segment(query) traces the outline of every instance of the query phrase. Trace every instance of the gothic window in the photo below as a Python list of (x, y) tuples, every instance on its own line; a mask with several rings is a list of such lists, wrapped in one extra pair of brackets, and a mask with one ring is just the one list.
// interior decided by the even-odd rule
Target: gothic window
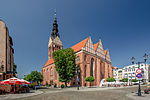
[(93, 76), (94, 72), (93, 74), (94, 70), (94, 59), (92, 57), (91, 61), (91, 65), (90, 72), (90, 76), (92, 76), (93, 78), (94, 74)]
[(46, 71), (44, 69), (44, 79), (46, 82)]
[(86, 64), (84, 70), (85, 74), (84, 72), (85, 79), (86, 77)]
[(51, 66), (51, 80), (53, 80), (53, 70)]
[(86, 61), (86, 55), (84, 55), (84, 61)]
[(57, 72), (55, 68), (55, 80), (57, 80)]
[(47, 68), (47, 80), (49, 80), (49, 70)]
[(77, 56), (77, 62), (80, 62), (80, 58), (81, 57)]

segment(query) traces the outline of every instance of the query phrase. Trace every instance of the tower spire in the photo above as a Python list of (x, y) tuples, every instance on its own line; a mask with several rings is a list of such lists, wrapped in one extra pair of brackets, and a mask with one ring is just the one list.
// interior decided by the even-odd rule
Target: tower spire
[(53, 25), (52, 34), (51, 33), (52, 38), (54, 38), (58, 36), (59, 37), (60, 37), (58, 31), (58, 27), (56, 15), (56, 8), (54, 11), (54, 21)]

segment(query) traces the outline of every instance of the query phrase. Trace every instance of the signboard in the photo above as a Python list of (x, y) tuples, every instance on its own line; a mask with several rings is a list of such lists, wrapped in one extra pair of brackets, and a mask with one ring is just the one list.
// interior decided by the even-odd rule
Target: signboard
[(139, 73), (139, 74), (136, 75), (137, 78), (142, 78), (143, 75)]
[(137, 68), (136, 73), (142, 73), (142, 69), (138, 69)]

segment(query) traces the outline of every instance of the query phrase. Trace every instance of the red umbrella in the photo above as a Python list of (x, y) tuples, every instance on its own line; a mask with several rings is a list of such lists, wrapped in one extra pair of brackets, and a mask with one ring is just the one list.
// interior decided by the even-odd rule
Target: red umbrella
[(21, 79), (21, 83), (26, 84), (31, 84), (31, 83), (23, 79)]
[(21, 84), (21, 80), (17, 78), (13, 77), (15, 78), (11, 78), (3, 81), (0, 83), (12, 85), (17, 84)]

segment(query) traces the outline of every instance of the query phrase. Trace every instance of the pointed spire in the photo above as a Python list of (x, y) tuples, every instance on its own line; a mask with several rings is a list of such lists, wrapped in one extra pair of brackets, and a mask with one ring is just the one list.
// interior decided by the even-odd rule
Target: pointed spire
[(52, 33), (51, 35), (53, 39), (54, 38), (58, 36), (59, 37), (60, 37), (58, 31), (58, 27), (56, 15), (56, 10), (55, 8), (54, 15), (54, 20)]

